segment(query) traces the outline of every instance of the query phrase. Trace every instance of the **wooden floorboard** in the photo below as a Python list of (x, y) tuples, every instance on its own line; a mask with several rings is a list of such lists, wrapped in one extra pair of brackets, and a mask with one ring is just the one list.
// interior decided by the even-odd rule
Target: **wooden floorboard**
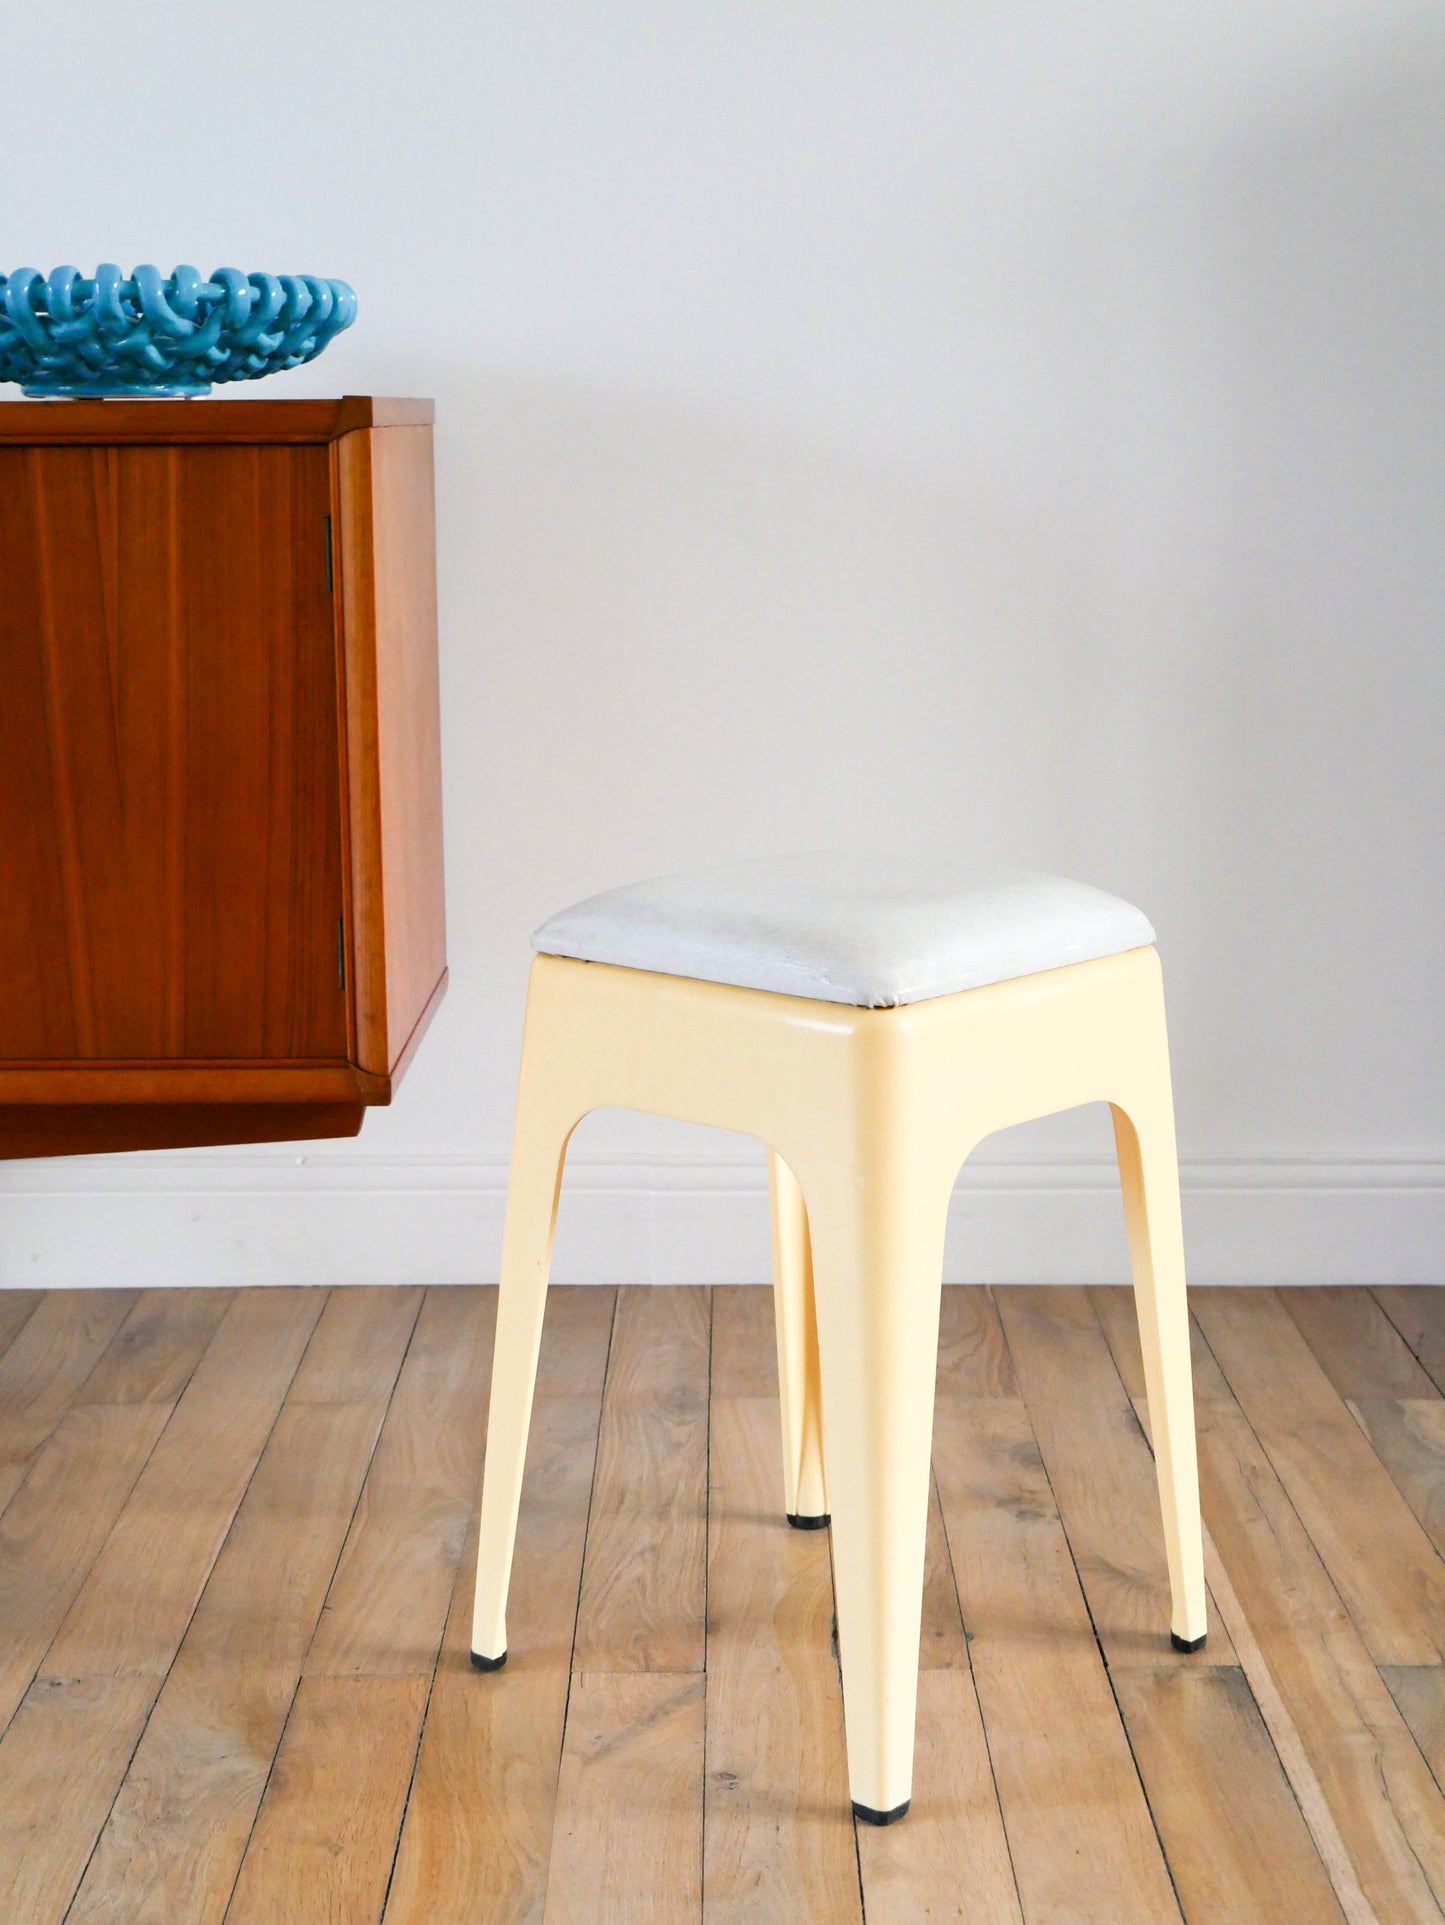
[(826, 1534), (791, 1530), (782, 1514), (777, 1400), (719, 1397), (713, 1401), (709, 1523), (704, 1896), (707, 1916), (731, 1925), (769, 1915), (827, 1925), (862, 1919), (857, 1860), (844, 1760), (841, 1685), (831, 1646), (832, 1587)]
[(1432, 1665), (1445, 1659), (1445, 1564), (1274, 1291), (1204, 1290), (1195, 1293), (1195, 1315), (1235, 1399), (1267, 1456), (1376, 1664)]
[(430, 1682), (426, 1675), (375, 1676), (302, 1676), (226, 1916), (227, 1925), (324, 1925), (381, 1917)]
[(1371, 1293), (1438, 1390), (1445, 1394), (1445, 1289), (1411, 1286), (1376, 1287)]
[(1017, 1398), (940, 1398), (934, 1444), (939, 1486), (998, 1794), (1025, 1919), (1110, 1925), (1117, 1920), (1178, 1921), (1179, 1910), (1025, 1404)]
[(136, 1304), (138, 1292), (126, 1290), (50, 1292), (26, 1319), (0, 1358), (0, 1512), (8, 1504), (36, 1456), (69, 1407)]
[(1197, 1292), (1193, 1339), (1211, 1640), (1196, 1658), (1167, 1647), (1168, 1598), (1132, 1296), (1127, 1290), (946, 1291), (941, 1322), (913, 1808), (901, 1826), (856, 1828), (849, 1814), (828, 1540), (784, 1524), (775, 1350), (769, 1293), (739, 1289), (557, 1290), (549, 1303), (509, 1611), (509, 1664), (493, 1677), (470, 1668), (469, 1627), (494, 1290), (0, 1293), (0, 1918), (26, 1925), (126, 1920), (517, 1922), (993, 1919), (1019, 1925), (1445, 1920), (1445, 1291)]
[(453, 1597), (419, 1751), (385, 1914), (387, 1925), (470, 1925), (473, 1920), (536, 1921), (543, 1915), (583, 1557), (616, 1293), (596, 1289), (552, 1291), (548, 1305), (508, 1606), (509, 1652), (503, 1671), (481, 1675), (469, 1665), (476, 1529), (470, 1534)]
[(321, 1317), (129, 1766), (70, 1913), (76, 1925), (96, 1925), (119, 1914), (130, 1920), (208, 1925), (225, 1913), (322, 1605), (340, 1554), (395, 1378), (420, 1307), (417, 1291), (335, 1291)]
[(37, 1290), (0, 1289), (0, 1356), (6, 1350), (47, 1294)]
[(574, 1662), (578, 1674), (628, 1672), (701, 1672), (704, 1664), (704, 1609), (706, 1570), (710, 1293), (703, 1289), (662, 1287), (622, 1293), (613, 1333), (581, 1590)]
[(699, 1672), (576, 1673), (572, 1679), (557, 1795), (544, 1916), (547, 1925), (616, 1925), (697, 1918), (701, 1913), (705, 1683)]
[(1322, 1925), (1345, 1917), (1242, 1669), (1232, 1665), (1197, 1669), (1162, 1666), (1115, 1668), (1111, 1681), (1186, 1918), (1207, 1921), (1270, 1919)]
[(1211, 1632), (1204, 1649), (1185, 1657), (1173, 1652), (1169, 1639), (1170, 1598), (1153, 1458), (1086, 1291), (1063, 1287), (1000, 1290), (996, 1295), (1012, 1358), (1098, 1638), (1108, 1664), (1180, 1664), (1196, 1668), (1236, 1661), (1229, 1637), (1210, 1601)]
[(430, 1676), (435, 1665), (479, 1487), (496, 1301), (495, 1290), (456, 1288), (429, 1291), (407, 1354), (305, 1666), (306, 1675)]
[(957, 1919), (984, 1925), (1018, 1925), (1022, 1914), (974, 1681), (967, 1669), (922, 1671), (919, 1683), (914, 1794), (906, 1822), (885, 1828), (861, 1825), (856, 1830), (867, 1925), (912, 1925), (916, 1920)]
[[(1207, 1523), (1270, 1682), (1291, 1718), (1365, 1900), (1382, 1921), (1437, 1920), (1445, 1915), (1445, 1802), (1296, 1506), (1207, 1344), (1196, 1335), (1196, 1389), (1202, 1497)], [(1253, 1316), (1272, 1326), (1275, 1314), (1261, 1293), (1240, 1291), (1241, 1297), (1260, 1297), (1259, 1308), (1239, 1307), (1233, 1320)], [(1356, 1549), (1361, 1561), (1371, 1556), (1370, 1519), (1355, 1512), (1365, 1540)], [(1396, 1520), (1389, 1518), (1383, 1534), (1388, 1542)]]
[(1439, 1393), (1419, 1361), (1372, 1294), (1368, 1290), (1337, 1287), (1305, 1287), (1280, 1292), (1279, 1300), (1300, 1331), (1341, 1399), (1438, 1399)]

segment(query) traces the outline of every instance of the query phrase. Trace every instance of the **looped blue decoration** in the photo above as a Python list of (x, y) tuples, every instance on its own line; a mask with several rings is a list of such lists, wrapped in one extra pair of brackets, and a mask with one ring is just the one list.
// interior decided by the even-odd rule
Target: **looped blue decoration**
[(0, 278), (0, 381), (17, 382), (31, 396), (193, 396), (206, 394), (213, 383), (255, 379), (311, 361), (356, 318), (356, 296), (348, 283), (309, 276), (273, 275), (220, 268), (204, 281), (194, 267), (182, 265), (166, 278), (152, 265), (140, 265), (126, 278), (115, 264), (101, 264), (92, 278), (83, 278), (75, 267), (60, 266), (47, 276), (28, 268)]

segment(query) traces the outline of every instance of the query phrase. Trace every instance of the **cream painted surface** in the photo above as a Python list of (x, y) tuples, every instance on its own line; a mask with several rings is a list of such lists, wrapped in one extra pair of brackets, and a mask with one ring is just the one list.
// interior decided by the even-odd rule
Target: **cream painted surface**
[[(334, 1161), (179, 1158), (85, 1175), (56, 1164), (0, 1170), (0, 1282), (108, 1280), (145, 1261), (202, 1275), (495, 1274), (530, 929), (567, 901), (668, 869), (799, 847), (904, 847), (1073, 874), (1142, 905), (1166, 962), (1188, 1235), (1210, 1277), (1318, 1274), (1445, 1279), (1445, 920), (1442, 916), (1445, 672), (1445, 18), (1433, 0), (1283, 0), (1276, 6), (805, 4), (535, 6), (258, 0), (247, 12), (150, 4), (123, 16), (59, 0), (6, 17), (7, 140), (26, 164), (8, 196), (5, 265), (186, 260), (345, 274), (360, 290), (360, 321), (315, 367), (268, 383), (267, 393), (420, 392), (436, 396), (452, 992), (396, 1104)], [(639, 1249), (698, 1248), (694, 1276), (745, 1246), (767, 1274), (763, 1169), (730, 1141), (611, 1113), (578, 1138), (610, 1200), (566, 1270), (632, 1276)], [(1063, 1274), (1113, 1149), (1099, 1108), (994, 1146), (1037, 1186), (958, 1192), (972, 1263), (1020, 1246), (1009, 1211), (1035, 1225), (1034, 1275)], [(1122, 1279), (1125, 1247), (1115, 1205), (1093, 1224), (1099, 1269)], [(675, 1234), (683, 1190), (699, 1235)]]
[(777, 1212), (779, 1372), (784, 1394), (782, 1503), (792, 1512), (808, 1473), (809, 1437), (822, 1435), (853, 1808), (895, 1816), (910, 1798), (943, 1254), (949, 1196), (960, 1165), (986, 1134), (1092, 1100), (1108, 1100), (1114, 1116), (1172, 1597), (1172, 1632), (1187, 1644), (1204, 1640), (1206, 1615), (1181, 1219), (1161, 974), (1156, 951), (1147, 947), (895, 1009), (865, 1009), (541, 955), (531, 969), (498, 1305), (472, 1637), (473, 1658), (494, 1669), (507, 1655), (506, 1605), (557, 1210), (568, 1142), (582, 1116), (608, 1103), (759, 1135), (791, 1174), (772, 1189)]

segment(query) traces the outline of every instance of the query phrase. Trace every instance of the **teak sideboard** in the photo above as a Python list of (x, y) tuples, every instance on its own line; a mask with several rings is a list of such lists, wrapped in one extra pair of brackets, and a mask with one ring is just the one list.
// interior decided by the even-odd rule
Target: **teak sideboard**
[(349, 397), (336, 401), (56, 401), (0, 403), (0, 1157), (355, 1135), (367, 1104), (387, 1103), (446, 987), (430, 402)]

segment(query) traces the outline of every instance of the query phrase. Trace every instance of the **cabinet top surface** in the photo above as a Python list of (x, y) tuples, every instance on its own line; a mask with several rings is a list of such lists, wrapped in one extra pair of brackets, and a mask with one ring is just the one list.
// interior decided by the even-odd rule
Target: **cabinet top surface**
[(76, 443), (326, 443), (354, 430), (379, 427), (431, 425), (435, 406), (430, 399), (347, 396), (327, 399), (274, 400), (265, 398), (230, 400), (47, 399), (0, 402), (0, 444), (34, 445)]

